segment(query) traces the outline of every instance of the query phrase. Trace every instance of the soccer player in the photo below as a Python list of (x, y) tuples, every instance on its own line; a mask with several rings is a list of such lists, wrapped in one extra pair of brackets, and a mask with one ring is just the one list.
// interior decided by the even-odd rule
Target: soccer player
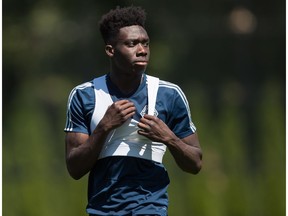
[(139, 7), (131, 6), (122, 8), (117, 8), (103, 15), (99, 23), (101, 33), (105, 43), (105, 51), (110, 60), (111, 67), (109, 72), (86, 83), (79, 85), (72, 90), (68, 99), (67, 118), (65, 127), (66, 159), (67, 168), (71, 176), (75, 179), (79, 179), (89, 172), (88, 193), (88, 202), (86, 210), (89, 215), (113, 215), (117, 216), (128, 215), (159, 215), (163, 216), (168, 214), (168, 201), (167, 188), (169, 184), (169, 178), (162, 160), (167, 147), (170, 151), (179, 167), (184, 171), (195, 174), (201, 170), (202, 153), (197, 136), (195, 127), (191, 119), (188, 102), (183, 92), (178, 86), (147, 74), (146, 70), (150, 56), (149, 43), (149, 37), (144, 27), (146, 16), (145, 11)]

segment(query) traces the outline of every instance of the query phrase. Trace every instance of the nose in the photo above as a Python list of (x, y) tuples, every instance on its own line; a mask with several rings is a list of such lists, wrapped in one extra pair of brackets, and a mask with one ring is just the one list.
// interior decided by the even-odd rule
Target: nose
[(139, 56), (146, 56), (148, 53), (148, 47), (143, 44), (139, 43), (137, 48), (137, 52), (136, 55)]

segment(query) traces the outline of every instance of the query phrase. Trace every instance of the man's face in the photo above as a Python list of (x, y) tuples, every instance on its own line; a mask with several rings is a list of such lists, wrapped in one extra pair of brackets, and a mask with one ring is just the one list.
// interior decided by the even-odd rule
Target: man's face
[(150, 54), (149, 45), (149, 39), (148, 35), (146, 31), (143, 27), (136, 25), (121, 28), (119, 32), (117, 37), (116, 42), (113, 47), (114, 52), (112, 58), (114, 68), (120, 72), (129, 73), (133, 72), (134, 73), (142, 73), (145, 71), (148, 64)]

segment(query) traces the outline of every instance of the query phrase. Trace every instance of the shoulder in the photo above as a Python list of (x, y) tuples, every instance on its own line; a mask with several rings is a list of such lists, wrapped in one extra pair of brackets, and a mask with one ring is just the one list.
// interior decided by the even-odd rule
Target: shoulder
[(94, 89), (94, 86), (93, 81), (89, 81), (78, 85), (72, 89), (71, 94), (75, 94), (77, 92), (86, 92), (90, 91)]
[(177, 90), (181, 88), (178, 86), (178, 85), (168, 81), (160, 80), (159, 81), (159, 87), (164, 88)]
[(178, 85), (168, 81), (160, 80), (159, 83), (159, 91), (162, 92), (166, 93), (171, 95), (172, 94), (177, 97), (181, 97), (184, 100), (186, 100), (185, 94), (184, 93), (180, 87)]
[(185, 102), (185, 104), (187, 100), (185, 95), (181, 88), (177, 84), (167, 81), (158, 78), (159, 77), (154, 77), (150, 75), (147, 75), (147, 77), (151, 76), (149, 77), (157, 78), (159, 79), (158, 90), (158, 98), (159, 96), (162, 98), (170, 98), (171, 100), (171, 97), (175, 98), (179, 98)]
[(88, 98), (94, 96), (94, 86), (93, 81), (89, 81), (78, 85), (71, 90), (69, 97), (69, 101), (70, 101), (77, 98), (77, 99), (84, 98)]

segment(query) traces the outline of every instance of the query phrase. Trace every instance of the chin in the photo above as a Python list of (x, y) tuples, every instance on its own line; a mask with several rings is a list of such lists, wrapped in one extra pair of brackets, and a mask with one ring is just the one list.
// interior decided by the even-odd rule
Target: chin
[(144, 73), (146, 70), (147, 66), (145, 65), (146, 66), (142, 65), (134, 65), (133, 67), (133, 71), (137, 72), (138, 73)]
[(134, 70), (134, 74), (137, 76), (139, 76), (143, 74), (143, 72), (144, 74), (146, 70), (144, 69), (142, 70)]

